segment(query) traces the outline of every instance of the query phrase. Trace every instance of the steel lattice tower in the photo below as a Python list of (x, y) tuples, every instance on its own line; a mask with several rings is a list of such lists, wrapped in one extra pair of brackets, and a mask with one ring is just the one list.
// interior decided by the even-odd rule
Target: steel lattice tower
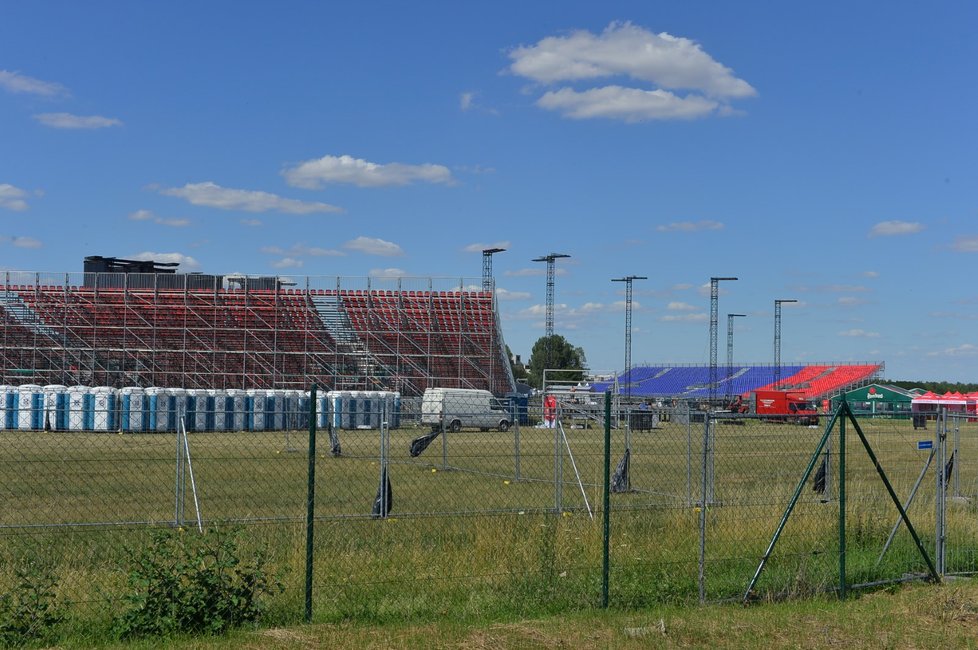
[(547, 268), (546, 301), (545, 336), (547, 337), (545, 367), (550, 367), (552, 359), (552, 338), (554, 334), (554, 296), (555, 274), (555, 263), (556, 259), (565, 258), (570, 258), (567, 254), (552, 253), (548, 255), (533, 259), (534, 262), (547, 262)]
[(493, 291), (494, 279), (493, 281), (492, 259), (492, 255), (499, 252), (503, 252), (507, 249), (501, 248), (490, 248), (482, 250), (483, 259), (482, 282), (483, 292), (489, 292)]
[[(746, 314), (737, 314), (729, 313), (727, 316), (727, 363), (728, 373), (732, 370), (733, 364), (733, 356), (734, 336), (733, 334), (734, 318), (739, 317), (746, 317)], [(728, 380), (726, 393), (728, 397), (732, 395), (732, 382)]]
[(628, 377), (626, 384), (626, 397), (631, 398), (631, 388), (632, 380), (631, 375), (632, 319), (632, 301), (633, 289), (632, 284), (634, 280), (644, 280), (648, 278), (644, 276), (636, 276), (632, 275), (621, 278), (612, 279), (613, 282), (625, 282), (626, 286), (625, 333), (625, 371)]
[(775, 299), (775, 319), (774, 342), (774, 386), (776, 390), (779, 386), (781, 377), (781, 318), (782, 309), (781, 305), (785, 303), (797, 303), (796, 299)]
[(736, 281), (737, 277), (711, 277), (711, 287), (710, 339), (710, 374), (709, 397), (711, 405), (715, 399), (718, 380), (717, 363), (718, 333), (718, 303), (719, 281)]

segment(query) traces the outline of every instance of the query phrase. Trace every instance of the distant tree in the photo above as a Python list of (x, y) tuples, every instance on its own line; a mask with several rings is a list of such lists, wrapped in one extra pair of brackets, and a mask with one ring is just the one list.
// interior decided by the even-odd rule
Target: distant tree
[(920, 388), (931, 391), (938, 394), (943, 394), (947, 392), (957, 392), (966, 393), (978, 390), (978, 384), (970, 383), (959, 383), (943, 381), (918, 381), (896, 380), (888, 380), (881, 383), (897, 386), (905, 389)]
[[(586, 357), (583, 349), (572, 345), (563, 336), (555, 335), (551, 337), (544, 336), (537, 340), (532, 349), (528, 365), (528, 383), (535, 388), (542, 388), (544, 369), (580, 370), (579, 374), (562, 373), (561, 380), (582, 380), (586, 369)], [(549, 365), (547, 361), (548, 341), (551, 348)]]
[(511, 365), (514, 378), (518, 381), (527, 379), (527, 371), (525, 365), (520, 361), (516, 355), (514, 355), (508, 345), (506, 345), (506, 353)]

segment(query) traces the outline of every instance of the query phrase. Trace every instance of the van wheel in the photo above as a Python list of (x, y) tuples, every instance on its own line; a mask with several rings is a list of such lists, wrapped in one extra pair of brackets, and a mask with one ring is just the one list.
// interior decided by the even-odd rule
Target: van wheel
[(460, 420), (456, 419), (450, 423), (449, 430), (454, 433), (456, 433), (460, 431), (462, 427)]
[(506, 432), (509, 428), (510, 425), (508, 421), (504, 420), (499, 423), (498, 430), (501, 432)]

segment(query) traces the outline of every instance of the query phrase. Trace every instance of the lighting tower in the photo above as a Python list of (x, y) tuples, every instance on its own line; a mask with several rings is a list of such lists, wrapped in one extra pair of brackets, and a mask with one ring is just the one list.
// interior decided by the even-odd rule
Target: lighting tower
[[(731, 370), (733, 365), (733, 350), (734, 338), (733, 334), (734, 318), (739, 317), (746, 317), (746, 314), (739, 314), (729, 313), (727, 316), (727, 362), (728, 374)], [(727, 396), (730, 397), (732, 393), (732, 381), (727, 381)]]
[(501, 248), (489, 248), (482, 251), (483, 259), (482, 286), (484, 292), (491, 292), (493, 288), (492, 255), (499, 252), (503, 252), (507, 249)]
[(552, 337), (554, 333), (554, 296), (555, 260), (562, 258), (570, 258), (567, 254), (552, 253), (548, 255), (533, 259), (534, 262), (547, 262), (546, 308), (545, 335), (547, 337), (546, 348), (546, 356), (544, 368), (550, 367), (552, 360)]
[(787, 303), (797, 303), (798, 301), (794, 299), (778, 299), (774, 300), (775, 308), (774, 350), (774, 386), (776, 390), (779, 386), (781, 377), (781, 313), (782, 310), (781, 305)]
[(634, 280), (644, 280), (649, 278), (643, 276), (637, 276), (633, 275), (611, 280), (614, 282), (626, 282), (625, 337), (625, 372), (629, 374), (626, 384), (626, 397), (631, 398), (631, 386), (632, 382), (631, 373), (631, 340), (632, 318), (632, 284)]
[(735, 281), (739, 278), (733, 277), (711, 277), (711, 304), (710, 327), (710, 372), (709, 397), (711, 405), (715, 399), (718, 379), (717, 366), (718, 328), (718, 303), (719, 281)]

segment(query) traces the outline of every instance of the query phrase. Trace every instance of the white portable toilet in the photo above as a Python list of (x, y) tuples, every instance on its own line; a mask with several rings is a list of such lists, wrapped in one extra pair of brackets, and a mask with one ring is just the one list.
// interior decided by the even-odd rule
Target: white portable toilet
[(117, 393), (116, 389), (109, 387), (96, 387), (92, 389), (92, 394), (94, 398), (93, 409), (94, 431), (114, 431), (118, 429), (116, 419)]
[(284, 427), (290, 430), (295, 430), (304, 429), (308, 424), (308, 407), (306, 406), (308, 402), (303, 391), (292, 389), (288, 389), (283, 392), (285, 420)]
[[(328, 427), (330, 421), (329, 419), (330, 399), (328, 391), (317, 391), (317, 426), (324, 429)], [(311, 392), (309, 396), (311, 400)]]
[(40, 385), (32, 384), (25, 384), (18, 387), (18, 430), (41, 430), (43, 426), (43, 389)]
[(92, 430), (94, 426), (94, 402), (91, 388), (86, 386), (73, 386), (67, 389), (67, 418), (68, 430), (77, 431)]
[(67, 387), (63, 385), (53, 384), (44, 386), (44, 404), (43, 427), (46, 430), (57, 431), (64, 431), (68, 429), (67, 416)]
[(213, 413), (210, 431), (224, 431), (228, 429), (227, 425), (228, 417), (227, 413), (228, 407), (226, 392), (222, 389), (207, 389), (209, 398), (213, 400)]
[(352, 395), (351, 391), (329, 391), (329, 398), (332, 406), (331, 413), (333, 420), (333, 427), (339, 429), (350, 429), (355, 428), (355, 410), (352, 409)]
[(0, 418), (0, 428), (7, 430), (15, 430), (17, 427), (17, 417), (18, 395), (16, 387), (8, 385), (0, 385), (0, 414), (2, 414), (2, 418)]
[(136, 432), (143, 431), (147, 423), (143, 421), (150, 419), (145, 414), (145, 390), (141, 387), (123, 387), (119, 392), (121, 405), (120, 426), (121, 430), (125, 432)]
[(246, 430), (253, 431), (262, 431), (266, 429), (265, 422), (266, 404), (268, 391), (259, 389), (249, 389), (246, 394), (247, 395), (246, 410)]

